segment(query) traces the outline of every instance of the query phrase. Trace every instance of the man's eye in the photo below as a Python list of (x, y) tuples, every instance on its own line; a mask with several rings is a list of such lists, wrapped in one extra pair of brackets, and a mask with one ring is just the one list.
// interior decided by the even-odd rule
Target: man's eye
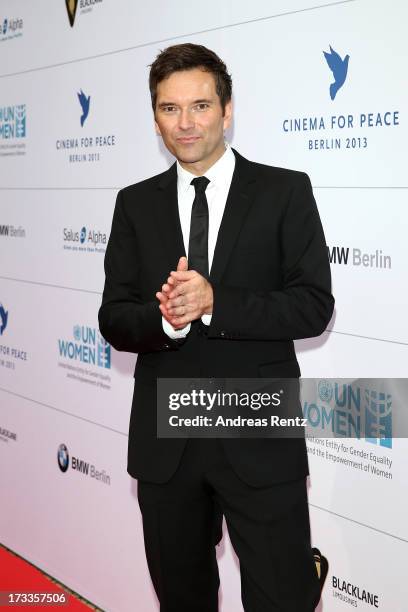
[(175, 106), (165, 106), (167, 107), (163, 107), (163, 111), (166, 112), (174, 112), (176, 110)]
[(200, 103), (196, 105), (195, 108), (200, 111), (205, 110), (210, 107), (208, 103)]

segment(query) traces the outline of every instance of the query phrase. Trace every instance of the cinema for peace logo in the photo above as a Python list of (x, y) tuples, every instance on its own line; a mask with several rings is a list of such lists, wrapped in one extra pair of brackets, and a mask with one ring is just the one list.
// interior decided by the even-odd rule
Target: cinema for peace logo
[(69, 163), (95, 163), (100, 162), (104, 151), (111, 151), (116, 145), (116, 134), (95, 132), (95, 126), (92, 122), (92, 114), (91, 110), (94, 104), (93, 96), (86, 90), (79, 88), (71, 98), (73, 104), (76, 97), (75, 105), (77, 120), (77, 129), (73, 128), (69, 134), (63, 135), (56, 140), (55, 147), (59, 154), (66, 153), (66, 158)]
[(8, 311), (6, 311), (4, 307), (0, 302), (0, 335), (2, 335), (5, 330), (7, 326), (8, 318)]
[(9, 315), (9, 310), (0, 300), (0, 366), (5, 368), (9, 371), (13, 371), (17, 369), (20, 363), (28, 361), (28, 355), (26, 350), (16, 346), (4, 343), (7, 337), (10, 324)]
[[(350, 98), (353, 93), (353, 83), (359, 79), (364, 79), (364, 75), (356, 73), (351, 74), (350, 69), (352, 54), (349, 50), (345, 51), (341, 46), (328, 44), (329, 51), (316, 51), (316, 71), (319, 70), (319, 79), (321, 79), (321, 61), (326, 66), (324, 88), (310, 88), (311, 96), (321, 89), (329, 94), (319, 103), (315, 113), (307, 115), (302, 114), (302, 106), (305, 100), (300, 98), (299, 113), (293, 116), (285, 116), (281, 121), (282, 131), (286, 138), (291, 138), (295, 146), (301, 146), (310, 151), (322, 151), (341, 150), (348, 154), (358, 149), (366, 149), (375, 144), (374, 140), (377, 130), (391, 131), (400, 128), (400, 110), (392, 105), (385, 108), (374, 108), (372, 99), (350, 102)], [(327, 96), (331, 101), (329, 110), (327, 113)], [(347, 107), (343, 106), (345, 97), (347, 89)], [(325, 110), (320, 112), (319, 105)]]
[(80, 119), (80, 122), (82, 128), (89, 114), (90, 104), (90, 96), (86, 96), (82, 90), (81, 88), (81, 91), (77, 94), (78, 96), (79, 102), (81, 106), (82, 112)]
[(334, 82), (330, 86), (329, 90), (331, 99), (334, 100), (338, 91), (344, 84), (346, 80), (348, 69), (349, 57), (348, 53), (342, 60), (338, 53), (330, 46), (330, 53), (323, 51), (324, 56), (328, 65), (332, 73), (334, 78)]

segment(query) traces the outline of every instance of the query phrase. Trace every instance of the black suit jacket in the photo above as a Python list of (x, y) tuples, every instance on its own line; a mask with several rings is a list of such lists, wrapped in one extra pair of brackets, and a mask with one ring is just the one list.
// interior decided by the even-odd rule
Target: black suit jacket
[[(214, 304), (211, 324), (207, 329), (200, 321), (194, 322), (184, 343), (172, 340), (163, 332), (161, 315), (155, 295), (185, 252), (178, 212), (176, 163), (163, 173), (123, 189), (118, 193), (105, 260), (106, 279), (98, 321), (102, 335), (116, 350), (138, 353), (133, 400), (129, 428), (128, 471), (133, 477), (158, 483), (167, 481), (176, 469), (184, 448), (185, 440), (156, 438), (156, 377), (299, 377), (300, 372), (292, 340), (317, 336), (324, 331), (332, 315), (334, 300), (331, 294), (330, 271), (324, 235), (308, 176), (303, 173), (250, 162), (234, 150), (236, 164), (217, 240), (210, 276), (214, 294)], [(225, 453), (238, 476), (250, 485), (262, 486), (301, 478), (309, 473), (304, 439), (223, 439)]]

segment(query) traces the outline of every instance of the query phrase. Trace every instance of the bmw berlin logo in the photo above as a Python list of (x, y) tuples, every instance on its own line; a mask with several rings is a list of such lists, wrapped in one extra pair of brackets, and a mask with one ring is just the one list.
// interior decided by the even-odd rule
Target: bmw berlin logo
[(66, 472), (69, 466), (69, 455), (67, 447), (65, 444), (60, 444), (57, 455), (59, 468), (62, 472)]

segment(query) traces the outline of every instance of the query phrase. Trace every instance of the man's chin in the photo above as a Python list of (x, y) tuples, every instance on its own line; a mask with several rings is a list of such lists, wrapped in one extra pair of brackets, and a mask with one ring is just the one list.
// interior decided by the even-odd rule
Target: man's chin
[(179, 162), (188, 164), (192, 164), (201, 161), (202, 158), (198, 156), (181, 156), (177, 158)]

